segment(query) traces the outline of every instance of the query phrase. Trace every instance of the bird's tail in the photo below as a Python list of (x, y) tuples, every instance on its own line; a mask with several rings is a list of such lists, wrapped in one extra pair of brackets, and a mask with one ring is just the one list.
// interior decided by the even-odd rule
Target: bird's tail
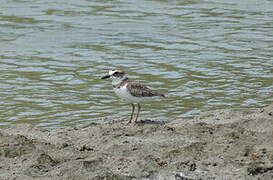
[(165, 98), (167, 97), (163, 94), (159, 94), (157, 95), (163, 98)]

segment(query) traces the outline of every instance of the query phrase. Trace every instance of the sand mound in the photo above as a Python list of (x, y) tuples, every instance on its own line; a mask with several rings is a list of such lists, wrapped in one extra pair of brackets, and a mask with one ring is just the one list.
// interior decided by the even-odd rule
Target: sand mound
[(210, 112), (199, 116), (192, 120), (179, 119), (168, 122), (161, 122), (146, 120), (134, 125), (127, 125), (125, 121), (93, 122), (89, 126), (78, 128), (68, 128), (53, 130), (45, 130), (26, 124), (13, 125), (8, 128), (0, 129), (0, 179), (30, 179), (34, 178), (41, 179), (114, 179), (118, 180), (139, 179), (166, 179), (170, 180), (197, 179), (273, 179), (273, 105), (264, 108), (246, 111), (239, 110), (235, 111)]

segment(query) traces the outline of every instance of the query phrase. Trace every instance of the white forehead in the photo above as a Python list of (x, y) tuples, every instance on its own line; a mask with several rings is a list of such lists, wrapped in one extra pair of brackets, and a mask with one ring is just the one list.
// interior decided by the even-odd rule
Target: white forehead
[(117, 71), (115, 70), (109, 70), (109, 75), (111, 75), (115, 73)]

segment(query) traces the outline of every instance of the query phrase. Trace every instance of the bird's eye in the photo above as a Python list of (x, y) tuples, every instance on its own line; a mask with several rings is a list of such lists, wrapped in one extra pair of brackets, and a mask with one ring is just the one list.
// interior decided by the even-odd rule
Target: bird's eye
[(119, 72), (114, 72), (113, 75), (117, 75), (118, 73)]

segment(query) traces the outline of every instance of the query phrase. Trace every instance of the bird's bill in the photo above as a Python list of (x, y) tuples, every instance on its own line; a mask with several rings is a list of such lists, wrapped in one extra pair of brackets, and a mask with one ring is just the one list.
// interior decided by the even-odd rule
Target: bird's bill
[(110, 75), (106, 75), (102, 77), (101, 78), (101, 79), (105, 79), (110, 78)]

